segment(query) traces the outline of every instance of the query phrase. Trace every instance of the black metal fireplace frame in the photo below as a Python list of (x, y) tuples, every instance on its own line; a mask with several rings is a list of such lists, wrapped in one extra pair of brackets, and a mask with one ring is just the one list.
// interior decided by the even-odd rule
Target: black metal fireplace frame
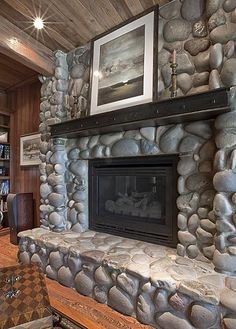
[[(133, 157), (112, 158), (106, 159), (95, 159), (89, 160), (89, 228), (92, 230), (135, 239), (172, 247), (176, 247), (177, 243), (177, 211), (176, 200), (178, 196), (177, 189), (177, 179), (178, 177), (177, 172), (178, 154), (172, 154), (170, 155), (156, 155)], [(171, 206), (167, 210), (168, 214), (167, 219), (167, 226), (161, 223), (155, 225), (159, 225), (159, 231), (153, 233), (153, 231), (149, 229), (150, 232), (143, 234), (138, 227), (130, 229), (118, 226), (111, 220), (109, 218), (110, 216), (99, 218), (98, 213), (98, 207), (96, 198), (93, 191), (98, 189), (98, 178), (99, 176), (97, 172), (103, 172), (103, 168), (108, 168), (115, 167), (114, 168), (123, 166), (128, 167), (135, 166), (139, 168), (143, 166), (150, 168), (150, 175), (153, 175), (154, 166), (159, 168), (166, 167), (171, 168), (171, 176), (167, 179), (169, 179), (168, 185), (170, 185), (168, 189), (168, 194)], [(114, 215), (120, 221), (129, 220), (128, 216), (124, 216)], [(140, 220), (137, 217), (137, 225)], [(107, 223), (102, 222), (104, 218)]]

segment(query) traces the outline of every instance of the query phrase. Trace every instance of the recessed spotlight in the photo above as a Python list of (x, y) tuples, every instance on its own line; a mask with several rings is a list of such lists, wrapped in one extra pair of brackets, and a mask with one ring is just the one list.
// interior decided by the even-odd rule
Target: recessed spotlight
[(34, 19), (34, 23), (33, 23), (35, 28), (38, 29), (42, 29), (44, 27), (44, 23), (42, 19), (43, 18), (37, 17)]

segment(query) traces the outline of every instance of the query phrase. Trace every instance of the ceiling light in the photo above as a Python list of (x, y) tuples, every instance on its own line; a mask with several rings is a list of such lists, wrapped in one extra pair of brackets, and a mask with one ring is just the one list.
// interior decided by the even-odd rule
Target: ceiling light
[(36, 17), (34, 20), (34, 26), (35, 28), (40, 30), (41, 29), (44, 27), (44, 22), (43, 21), (40, 17)]

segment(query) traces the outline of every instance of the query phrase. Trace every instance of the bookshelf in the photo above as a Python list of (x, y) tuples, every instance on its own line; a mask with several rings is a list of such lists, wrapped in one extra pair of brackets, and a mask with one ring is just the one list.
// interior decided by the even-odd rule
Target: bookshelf
[(8, 222), (7, 199), (7, 196), (10, 191), (10, 126), (11, 114), (6, 111), (0, 109), (0, 236), (2, 232), (6, 232), (9, 225)]

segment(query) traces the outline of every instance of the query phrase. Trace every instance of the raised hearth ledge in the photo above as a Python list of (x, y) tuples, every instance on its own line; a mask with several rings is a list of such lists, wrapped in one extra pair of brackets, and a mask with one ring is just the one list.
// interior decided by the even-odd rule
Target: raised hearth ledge
[(51, 125), (51, 137), (66, 137), (73, 138), (77, 136), (88, 136), (137, 129), (144, 127), (157, 126), (183, 122), (188, 121), (205, 120), (215, 117), (220, 114), (230, 111), (229, 96), (230, 88), (221, 88), (204, 93), (174, 98), (171, 99), (153, 103), (147, 103), (115, 111), (108, 112), (82, 118), (65, 121), (60, 123)]
[(135, 317), (141, 322), (146, 323), (158, 328), (164, 324), (163, 329), (168, 324), (170, 329), (175, 323), (175, 328), (187, 329), (200, 328), (204, 318), (204, 328), (223, 328), (225, 323), (230, 323), (234, 326), (225, 328), (234, 328), (236, 324), (235, 316), (236, 310), (235, 302), (236, 296), (236, 278), (229, 277), (215, 272), (212, 264), (177, 256), (175, 249), (92, 231), (87, 231), (83, 233), (77, 233), (70, 231), (58, 233), (41, 228), (37, 228), (19, 233), (20, 241), (20, 249), (19, 258), (22, 263), (40, 262), (48, 277), (57, 281), (66, 286), (75, 288), (81, 294), (92, 297), (101, 303), (106, 303), (121, 313)]

